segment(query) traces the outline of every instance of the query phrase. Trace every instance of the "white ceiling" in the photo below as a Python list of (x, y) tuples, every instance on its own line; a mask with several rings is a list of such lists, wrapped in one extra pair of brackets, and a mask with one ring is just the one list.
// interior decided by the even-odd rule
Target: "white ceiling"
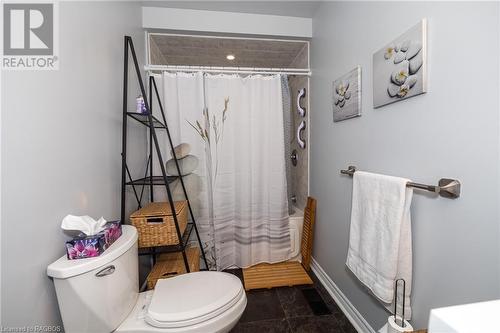
[(217, 11), (234, 12), (247, 13), (262, 14), (286, 16), (301, 17), (312, 18), (322, 1), (143, 1), (142, 5), (146, 7), (162, 7)]

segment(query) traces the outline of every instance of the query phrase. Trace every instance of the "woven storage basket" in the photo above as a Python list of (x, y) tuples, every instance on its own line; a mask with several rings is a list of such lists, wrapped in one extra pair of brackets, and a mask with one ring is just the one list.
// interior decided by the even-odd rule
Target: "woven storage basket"
[[(180, 243), (178, 238), (173, 216), (169, 202), (153, 202), (131, 214), (130, 219), (132, 224), (137, 228), (139, 236), (138, 245), (139, 248), (160, 246), (175, 245)], [(177, 201), (174, 205), (181, 234), (183, 234), (187, 224), (187, 201)]]
[[(175, 253), (168, 253), (159, 255), (156, 263), (147, 277), (147, 285), (148, 289), (153, 289), (159, 279), (169, 278), (186, 273), (186, 271), (183, 259), (182, 252)], [(200, 255), (199, 248), (195, 247), (186, 248), (186, 254), (189, 264), (190, 272), (195, 272), (199, 271), (200, 261), (199, 257)]]

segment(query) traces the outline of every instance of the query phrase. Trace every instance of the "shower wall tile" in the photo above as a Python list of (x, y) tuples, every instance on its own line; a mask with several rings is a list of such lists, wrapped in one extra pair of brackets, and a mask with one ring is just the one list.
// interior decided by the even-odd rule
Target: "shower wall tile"
[[(297, 198), (296, 206), (302, 209), (305, 207), (308, 194), (308, 173), (309, 163), (308, 159), (309, 145), (308, 135), (309, 131), (308, 109), (309, 93), (307, 90), (309, 77), (304, 76), (289, 76), (289, 83), (291, 91), (292, 119), (291, 150), (295, 149), (297, 151), (298, 159), (297, 167), (292, 166), (292, 195), (295, 194)], [(296, 135), (296, 130), (302, 120), (306, 120), (306, 127), (303, 133), (303, 137), (306, 141), (306, 145), (305, 149), (300, 148), (297, 142)], [(303, 119), (297, 112), (296, 102), (299, 90), (306, 87), (306, 95), (302, 100), (301, 104), (306, 110), (306, 115)]]

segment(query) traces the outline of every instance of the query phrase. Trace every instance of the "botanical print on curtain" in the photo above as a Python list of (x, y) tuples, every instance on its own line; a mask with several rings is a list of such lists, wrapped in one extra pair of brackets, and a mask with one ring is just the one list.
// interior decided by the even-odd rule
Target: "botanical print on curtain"
[[(203, 73), (172, 73), (164, 72), (158, 81), (159, 91), (163, 91), (162, 101), (169, 128), (174, 146), (183, 143), (188, 143), (191, 147), (190, 155), (195, 156), (198, 160), (198, 166), (192, 173), (183, 177), (184, 182), (200, 234), (209, 266), (215, 269), (215, 252), (212, 220), (211, 215), (211, 192), (207, 170), (207, 153), (205, 144), (189, 124), (201, 119), (204, 108), (203, 79)], [(165, 131), (156, 130), (164, 156), (165, 162), (173, 157), (170, 150)], [(174, 200), (185, 200), (180, 182), (176, 180), (171, 184)], [(163, 187), (155, 186), (155, 201), (167, 201), (166, 191)], [(161, 119), (161, 115), (155, 100), (152, 109), (156, 118)], [(160, 175), (161, 173), (158, 161), (154, 161), (154, 175)], [(195, 242), (194, 232), (191, 236), (191, 242)]]
[(246, 267), (262, 262), (280, 262), (288, 259), (290, 254), (290, 242), (286, 174), (284, 151), (284, 133), (281, 85), (280, 76), (262, 76), (258, 75), (243, 77), (236, 75), (205, 75), (205, 93), (206, 105), (209, 112), (221, 110), (228, 99), (223, 138), (219, 146), (211, 146), (212, 168), (218, 172), (213, 178), (213, 214), (217, 269), (221, 270), (231, 266)]

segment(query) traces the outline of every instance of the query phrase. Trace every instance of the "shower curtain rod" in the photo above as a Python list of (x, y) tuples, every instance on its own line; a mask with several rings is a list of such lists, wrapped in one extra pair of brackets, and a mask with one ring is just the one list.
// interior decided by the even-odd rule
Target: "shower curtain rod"
[(145, 70), (150, 72), (161, 71), (171, 71), (194, 72), (221, 73), (228, 73), (251, 74), (276, 74), (299, 75), (311, 76), (311, 73), (309, 69), (285, 68), (266, 68), (244, 67), (222, 67), (200, 66), (189, 66), (167, 65), (148, 65), (150, 66), (145, 66)]

